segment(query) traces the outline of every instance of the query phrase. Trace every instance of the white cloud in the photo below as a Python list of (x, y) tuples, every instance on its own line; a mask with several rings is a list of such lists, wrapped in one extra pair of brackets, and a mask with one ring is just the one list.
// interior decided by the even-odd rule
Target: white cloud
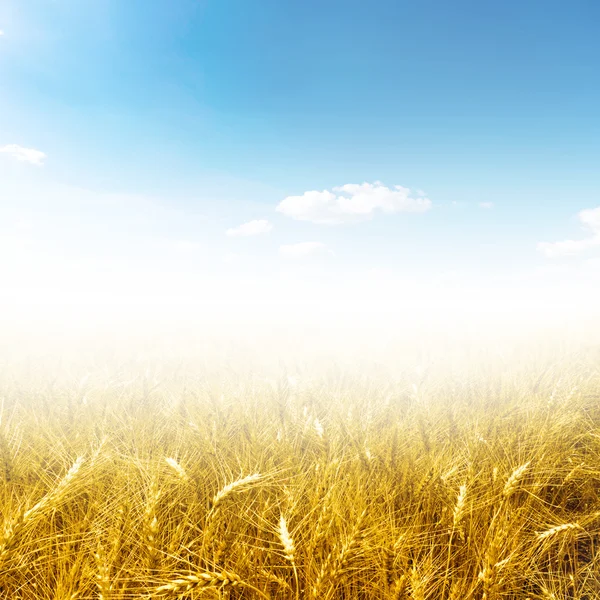
[(600, 207), (593, 209), (587, 209), (580, 212), (578, 216), (581, 223), (586, 227), (595, 233), (600, 235)]
[(4, 31), (2, 30), (0, 30), (0, 36), (1, 38), (4, 34)]
[(600, 207), (593, 209), (587, 209), (582, 211), (578, 214), (579, 222), (592, 233), (589, 237), (577, 240), (565, 240), (557, 242), (540, 242), (537, 246), (538, 250), (548, 258), (555, 258), (565, 256), (576, 256), (591, 248), (600, 247)]
[(39, 166), (42, 166), (46, 157), (45, 153), (35, 149), (25, 148), (15, 144), (11, 144), (0, 147), (0, 153), (5, 153), (17, 160)]
[(494, 203), (492, 202), (480, 202), (479, 205), (480, 208), (485, 209), (491, 209), (494, 207)]
[(296, 259), (312, 255), (323, 253), (326, 249), (326, 245), (320, 242), (302, 242), (300, 243), (279, 246), (279, 251), (280, 255), (285, 258)]
[(568, 256), (576, 256), (593, 247), (600, 246), (600, 236), (596, 236), (579, 240), (566, 240), (552, 243), (548, 242), (542, 242), (538, 243), (538, 250), (548, 258), (554, 258)]
[(424, 212), (430, 209), (432, 205), (431, 201), (417, 192), (418, 197), (412, 197), (410, 189), (398, 185), (391, 188), (384, 186), (380, 181), (374, 183), (348, 184), (336, 187), (331, 190), (315, 191), (308, 191), (299, 196), (290, 196), (281, 201), (276, 210), (281, 213), (297, 220), (308, 221), (320, 224), (337, 224), (362, 220), (371, 218), (376, 210), (380, 210), (385, 213), (412, 212)]
[(270, 232), (273, 227), (269, 221), (265, 220), (253, 220), (243, 224), (235, 228), (231, 228), (226, 231), (226, 235), (232, 237), (241, 237), (258, 235)]

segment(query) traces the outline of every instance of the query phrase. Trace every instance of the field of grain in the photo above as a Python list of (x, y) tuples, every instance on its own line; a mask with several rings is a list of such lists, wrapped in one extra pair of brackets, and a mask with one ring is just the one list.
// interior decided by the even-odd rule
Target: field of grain
[(51, 376), (37, 372), (35, 362), (17, 371), (4, 364), (0, 388), (0, 598), (31, 600), (162, 598), (497, 600), (503, 599), (592, 600), (600, 598), (600, 370), (588, 356), (570, 355), (551, 363), (494, 363), (464, 372), (407, 369), (361, 372), (332, 367), (317, 374), (306, 370), (266, 377), (231, 369), (209, 369), (204, 365), (142, 369), (131, 365)]

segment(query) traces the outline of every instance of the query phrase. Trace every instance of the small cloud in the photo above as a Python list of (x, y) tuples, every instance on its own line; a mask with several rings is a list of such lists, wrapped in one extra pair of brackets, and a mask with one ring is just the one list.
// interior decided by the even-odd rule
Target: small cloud
[(588, 209), (581, 211), (578, 215), (578, 219), (584, 228), (591, 232), (591, 236), (577, 240), (566, 240), (555, 242), (540, 242), (537, 246), (537, 250), (549, 258), (554, 258), (568, 256), (575, 256), (580, 254), (591, 248), (600, 247), (600, 207), (593, 209)]
[(0, 29), (0, 37), (4, 36), (4, 31)]
[(279, 246), (279, 252), (282, 257), (292, 259), (297, 259), (325, 252), (327, 248), (325, 244), (320, 242), (303, 242), (299, 243)]
[(552, 243), (546, 242), (541, 242), (537, 244), (538, 251), (545, 255), (548, 258), (555, 258), (569, 256), (576, 256), (593, 247), (600, 246), (600, 236), (597, 236), (579, 240), (566, 240)]
[(231, 228), (226, 231), (226, 235), (230, 237), (242, 237), (258, 235), (267, 233), (271, 231), (273, 227), (269, 221), (265, 220), (253, 220), (243, 224), (235, 228)]
[(38, 166), (42, 166), (46, 157), (45, 153), (35, 149), (25, 148), (15, 144), (11, 144), (0, 147), (0, 153), (4, 153), (19, 161), (29, 163)]
[(481, 209), (489, 210), (493, 208), (494, 207), (494, 203), (492, 202), (481, 202), (480, 201), (479, 206)]
[(581, 224), (592, 231), (597, 234), (600, 234), (600, 207), (593, 209), (587, 209), (580, 212), (578, 216)]
[(299, 196), (290, 196), (281, 201), (277, 207), (277, 211), (296, 220), (312, 222), (318, 224), (338, 224), (370, 219), (377, 210), (387, 214), (403, 212), (424, 212), (430, 209), (432, 205), (431, 201), (417, 192), (417, 197), (412, 197), (410, 189), (398, 185), (388, 188), (380, 182), (375, 183), (349, 184), (335, 187), (331, 190), (315, 191), (307, 191)]

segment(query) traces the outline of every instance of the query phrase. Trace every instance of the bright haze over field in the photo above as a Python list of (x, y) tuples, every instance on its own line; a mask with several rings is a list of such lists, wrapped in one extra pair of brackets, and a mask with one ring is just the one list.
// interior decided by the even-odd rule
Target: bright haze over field
[(211, 325), (216, 332), (265, 331), (275, 327), (401, 332), (403, 327), (501, 329), (576, 327), (590, 333), (600, 322), (600, 85), (598, 81), (600, 4), (589, 0), (480, 3), (474, 0), (418, 2), (392, 1), (103, 0), (2, 0), (0, 14), (0, 324), (14, 332), (98, 328)]

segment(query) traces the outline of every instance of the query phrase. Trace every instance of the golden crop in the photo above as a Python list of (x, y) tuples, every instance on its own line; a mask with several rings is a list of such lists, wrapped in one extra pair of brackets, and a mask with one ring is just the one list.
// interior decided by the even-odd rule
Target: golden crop
[(374, 374), (281, 375), (271, 380), (247, 374), (171, 370), (140, 376), (122, 371), (93, 373), (85, 382), (66, 377), (54, 382), (33, 376), (5, 377), (0, 386), (0, 517), (0, 598), (29, 600), (199, 598), (485, 600), (516, 599), (600, 599), (600, 371), (591, 362), (572, 360), (544, 369), (523, 365), (467, 374)]

